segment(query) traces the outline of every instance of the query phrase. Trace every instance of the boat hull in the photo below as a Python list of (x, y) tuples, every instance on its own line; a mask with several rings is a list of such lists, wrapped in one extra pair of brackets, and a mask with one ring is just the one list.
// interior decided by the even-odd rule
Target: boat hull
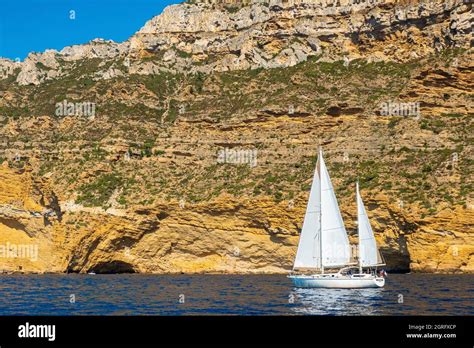
[(377, 277), (369, 275), (363, 276), (350, 276), (316, 275), (312, 276), (302, 275), (292, 275), (288, 277), (292, 280), (295, 287), (308, 288), (340, 288), (344, 289), (359, 288), (379, 288), (385, 286), (385, 279), (382, 277)]

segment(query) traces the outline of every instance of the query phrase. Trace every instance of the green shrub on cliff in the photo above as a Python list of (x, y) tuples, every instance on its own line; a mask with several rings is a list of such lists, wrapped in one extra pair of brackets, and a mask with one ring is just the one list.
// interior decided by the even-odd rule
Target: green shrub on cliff
[(104, 174), (100, 176), (94, 181), (84, 184), (79, 187), (79, 194), (76, 202), (85, 206), (90, 207), (100, 207), (107, 208), (106, 204), (116, 189), (117, 189), (121, 186), (123, 181), (121, 177), (113, 173), (108, 174)]

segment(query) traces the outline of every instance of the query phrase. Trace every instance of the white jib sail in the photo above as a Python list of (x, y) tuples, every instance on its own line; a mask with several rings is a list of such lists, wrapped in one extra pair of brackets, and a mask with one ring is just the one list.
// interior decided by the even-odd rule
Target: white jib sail
[(298, 247), (293, 269), (301, 269), (314, 268), (319, 269), (321, 257), (320, 250), (320, 218), (321, 200), (319, 172), (319, 157), (318, 159), (313, 178), (309, 197)]
[(322, 151), (320, 148), (320, 167), (321, 189), (321, 213), (322, 257), (322, 262), (324, 267), (334, 267), (347, 265), (350, 261), (350, 246), (347, 234), (339, 208), (333, 187), (322, 155)]
[(367, 267), (374, 266), (380, 263), (378, 251), (375, 238), (361, 197), (359, 191), (359, 186), (357, 182), (356, 186), (356, 190), (358, 213), (358, 224), (359, 246), (359, 262), (362, 267)]

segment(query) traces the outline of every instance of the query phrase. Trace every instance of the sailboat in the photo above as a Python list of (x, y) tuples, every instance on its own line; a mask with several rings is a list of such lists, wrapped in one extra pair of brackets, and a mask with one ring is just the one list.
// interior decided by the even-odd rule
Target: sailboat
[(357, 217), (358, 235), (359, 239), (358, 248), (358, 253), (351, 253), (351, 247), (328, 171), (323, 158), (322, 148), (320, 148), (312, 183), (293, 269), (288, 276), (293, 282), (296, 287), (325, 288), (374, 288), (383, 287), (385, 283), (385, 277), (377, 275), (377, 267), (384, 265), (382, 257), (378, 250), (374, 235), (359, 190), (359, 185), (356, 183)]

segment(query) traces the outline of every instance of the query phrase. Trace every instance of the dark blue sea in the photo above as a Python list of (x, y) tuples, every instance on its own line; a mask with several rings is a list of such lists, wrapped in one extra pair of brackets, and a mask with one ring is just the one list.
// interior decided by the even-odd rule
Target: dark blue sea
[(69, 274), (65, 275), (0, 275), (0, 315), (474, 315), (474, 275), (396, 274), (389, 274), (384, 288), (351, 290), (347, 289), (295, 289), (285, 275), (142, 275), (138, 274), (88, 275)]

